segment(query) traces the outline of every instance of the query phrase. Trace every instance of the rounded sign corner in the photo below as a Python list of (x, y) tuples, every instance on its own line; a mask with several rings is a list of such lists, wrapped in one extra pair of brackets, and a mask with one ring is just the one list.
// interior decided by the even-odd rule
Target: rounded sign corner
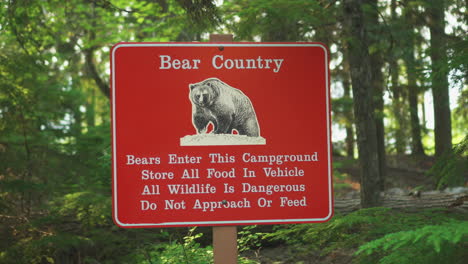
[(130, 44), (126, 42), (117, 42), (119, 43), (115, 43), (111, 48), (112, 60), (116, 59), (115, 58), (115, 54), (118, 50), (118, 49), (126, 46)]
[(334, 210), (332, 207), (329, 211), (329, 213), (324, 219), (323, 217), (323, 222), (327, 222), (331, 220), (334, 216)]
[(112, 218), (115, 225), (119, 226), (121, 228), (130, 228), (129, 224), (122, 223), (118, 218), (117, 213), (115, 212), (113, 212)]

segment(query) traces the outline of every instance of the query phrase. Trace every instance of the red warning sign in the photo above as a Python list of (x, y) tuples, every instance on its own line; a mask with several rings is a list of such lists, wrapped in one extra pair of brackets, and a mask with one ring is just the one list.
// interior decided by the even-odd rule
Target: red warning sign
[(322, 222), (329, 220), (333, 213), (329, 82), (328, 51), (324, 45), (315, 43), (120, 43), (114, 46), (111, 53), (113, 168), (113, 215), (115, 223), (122, 227), (151, 227), (299, 223)]

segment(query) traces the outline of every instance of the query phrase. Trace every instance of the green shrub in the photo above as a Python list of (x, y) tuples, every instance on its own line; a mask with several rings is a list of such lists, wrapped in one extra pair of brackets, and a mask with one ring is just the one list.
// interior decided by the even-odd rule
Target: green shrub
[(360, 263), (373, 263), (388, 264), (397, 263), (402, 264), (409, 263), (407, 264), (446, 263), (465, 263), (468, 256), (466, 249), (468, 245), (468, 221), (452, 221), (438, 225), (429, 225), (417, 229), (392, 233), (362, 245), (355, 254), (361, 256)]
[[(134, 258), (136, 260), (132, 263), (143, 264), (206, 264), (213, 263), (213, 248), (210, 246), (202, 247), (196, 240), (202, 237), (203, 233), (195, 233), (196, 229), (195, 227), (190, 229), (187, 235), (183, 237), (181, 241), (177, 240), (165, 243), (161, 243), (148, 247), (140, 249), (138, 254)], [(239, 264), (255, 264), (256, 262), (239, 256), (238, 261)]]
[(429, 175), (435, 178), (436, 184), (437, 189), (442, 189), (448, 187), (464, 186), (465, 181), (465, 177), (468, 171), (468, 136), (466, 136), (460, 143), (454, 146), (451, 152), (447, 152), (439, 158), (433, 166), (427, 173)]
[(431, 209), (414, 212), (408, 212), (386, 208), (370, 208), (361, 210), (345, 215), (337, 215), (327, 223), (277, 226), (275, 232), (265, 235), (266, 239), (288, 244), (293, 251), (291, 254), (301, 257), (306, 257), (312, 254), (317, 255), (326, 256), (334, 252), (340, 251), (353, 252), (362, 245), (395, 232), (415, 230), (429, 226), (439, 225), (452, 221), (461, 221), (466, 215), (454, 213), (448, 214), (446, 209)]
[(180, 264), (184, 263), (191, 264), (203, 264), (212, 263), (213, 255), (213, 251), (211, 247), (202, 248), (196, 240), (204, 235), (201, 233), (195, 233), (196, 228), (191, 228), (186, 236), (181, 239), (181, 241), (175, 240), (169, 242), (157, 243), (140, 248), (134, 256), (134, 259), (132, 263), (143, 264)]

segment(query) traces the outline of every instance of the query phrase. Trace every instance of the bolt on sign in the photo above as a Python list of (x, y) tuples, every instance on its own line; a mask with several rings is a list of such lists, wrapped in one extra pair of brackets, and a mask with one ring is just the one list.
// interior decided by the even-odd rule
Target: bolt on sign
[(325, 222), (333, 215), (329, 81), (329, 57), (327, 47), (317, 43), (119, 43), (112, 48), (111, 59), (113, 166), (113, 216), (115, 223), (121, 227), (153, 227), (270, 224)]

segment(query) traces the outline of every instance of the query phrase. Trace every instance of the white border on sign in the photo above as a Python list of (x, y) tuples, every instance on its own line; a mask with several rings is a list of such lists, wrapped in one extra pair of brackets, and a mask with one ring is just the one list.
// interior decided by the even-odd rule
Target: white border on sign
[[(118, 43), (113, 47), (111, 56), (112, 60), (111, 70), (112, 82), (111, 88), (112, 96), (112, 124), (113, 160), (113, 219), (120, 227), (157, 227), (180, 226), (215, 225), (255, 224), (270, 224), (293, 223), (323, 222), (328, 220), (332, 217), (333, 207), (332, 177), (331, 148), (330, 108), (329, 87), (329, 56), (327, 48), (321, 44), (317, 43), (261, 43), (257, 44), (253, 43), (163, 43)], [(325, 68), (326, 92), (327, 132), (327, 144), (328, 156), (327, 154), (328, 168), (329, 200), (328, 214), (325, 218), (295, 219), (273, 219), (224, 221), (209, 221), (187, 222), (144, 223), (123, 223), (118, 219), (117, 170), (117, 165), (116, 124), (116, 111), (115, 100), (116, 96), (115, 81), (115, 52), (122, 47), (214, 47), (221, 46), (228, 47), (319, 47), (323, 49), (325, 53)]]

